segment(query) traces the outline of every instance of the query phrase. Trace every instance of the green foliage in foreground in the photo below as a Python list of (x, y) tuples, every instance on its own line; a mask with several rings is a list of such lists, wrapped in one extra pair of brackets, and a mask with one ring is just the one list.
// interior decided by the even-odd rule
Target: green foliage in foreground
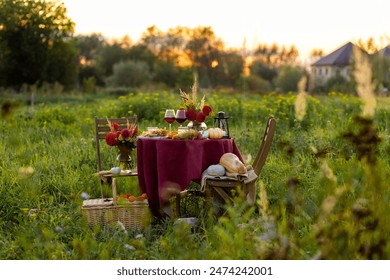
[[(35, 106), (22, 106), (23, 97), (14, 96), (2, 102), (3, 113), (0, 127), (0, 259), (314, 259), (390, 259), (389, 189), (387, 179), (390, 175), (389, 99), (382, 99), (373, 122), (359, 118), (360, 104), (358, 99), (339, 94), (319, 98), (309, 97), (306, 115), (300, 123), (294, 116), (294, 95), (241, 96), (210, 93), (205, 98), (215, 111), (224, 110), (231, 118), (231, 131), (243, 155), (254, 158), (268, 116), (273, 115), (277, 120), (277, 132), (270, 154), (258, 185), (259, 200), (255, 207), (249, 209), (240, 203), (229, 211), (229, 217), (214, 221), (206, 207), (199, 213), (189, 206), (183, 213), (187, 216), (197, 215), (200, 222), (195, 228), (169, 220), (155, 221), (144, 231), (124, 231), (120, 226), (104, 229), (89, 227), (81, 211), (83, 191), (93, 198), (100, 196), (99, 182), (95, 175), (96, 165), (93, 116), (122, 116), (135, 113), (140, 117), (140, 131), (150, 124), (164, 126), (162, 115), (166, 107), (179, 107), (178, 94), (163, 93), (131, 94), (115, 99), (103, 95), (87, 96), (36, 97)], [(135, 181), (129, 183), (132, 192), (138, 192)], [(108, 151), (108, 157), (114, 159), (113, 151)], [(120, 186), (122, 191), (129, 191), (128, 187)]]

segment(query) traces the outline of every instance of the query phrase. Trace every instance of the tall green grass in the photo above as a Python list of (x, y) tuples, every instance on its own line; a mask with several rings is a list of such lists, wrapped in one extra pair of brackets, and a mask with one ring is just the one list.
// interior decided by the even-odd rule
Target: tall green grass
[[(378, 107), (372, 122), (359, 119), (361, 102), (359, 98), (336, 93), (323, 97), (307, 97), (307, 111), (302, 121), (296, 120), (294, 105), (296, 94), (279, 95), (272, 93), (265, 95), (220, 94), (206, 91), (206, 100), (216, 112), (223, 109), (229, 117), (231, 132), (242, 154), (253, 159), (257, 151), (267, 118), (271, 114), (277, 119), (277, 130), (271, 150), (258, 185), (258, 201), (255, 207), (249, 208), (239, 202), (229, 210), (229, 217), (215, 221), (206, 207), (200, 213), (190, 208), (183, 215), (197, 215), (200, 221), (197, 227), (191, 228), (184, 224), (174, 224), (174, 220), (156, 220), (144, 231), (124, 231), (119, 225), (108, 229), (90, 228), (81, 212), (81, 194), (85, 191), (91, 198), (100, 197), (100, 187), (96, 174), (96, 163), (93, 116), (108, 117), (138, 114), (140, 131), (151, 125), (166, 126), (162, 118), (166, 107), (178, 108), (180, 104), (179, 93), (132, 93), (118, 97), (103, 95), (35, 96), (34, 106), (26, 105), (27, 97), (8, 95), (1, 103), (19, 104), (0, 118), (0, 259), (314, 259), (386, 259), (390, 258), (389, 237), (389, 195), (387, 179), (390, 174), (389, 102), (386, 98), (378, 99)], [(132, 181), (119, 186), (121, 192), (138, 191), (136, 182)], [(114, 165), (115, 157), (113, 151), (107, 148), (107, 160)], [(105, 194), (111, 194), (107, 187)], [(212, 127), (211, 119), (207, 124)]]

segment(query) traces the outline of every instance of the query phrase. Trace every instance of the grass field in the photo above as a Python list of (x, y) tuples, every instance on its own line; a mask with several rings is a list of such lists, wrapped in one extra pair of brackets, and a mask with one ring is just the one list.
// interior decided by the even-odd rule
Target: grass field
[[(94, 116), (109, 117), (137, 114), (140, 121), (138, 130), (143, 131), (148, 126), (166, 126), (163, 120), (164, 107), (179, 107), (180, 99), (178, 93), (159, 92), (154, 93), (130, 93), (125, 96), (114, 96), (101, 93), (94, 95), (69, 94), (64, 96), (35, 94), (34, 103), (28, 105), (30, 96), (1, 93), (2, 113), (0, 125), (0, 259), (390, 259), (389, 183), (390, 171), (390, 98), (377, 98), (378, 106), (373, 120), (359, 117), (361, 103), (359, 98), (336, 93), (325, 96), (307, 98), (307, 105), (303, 119), (299, 122), (295, 116), (295, 94), (242, 95), (207, 92), (206, 99), (216, 112), (223, 109), (230, 117), (231, 133), (244, 157), (254, 158), (268, 116), (273, 115), (277, 121), (277, 132), (270, 153), (258, 184), (258, 200), (255, 207), (248, 209), (240, 204), (229, 210), (230, 217), (215, 221), (206, 209), (199, 212), (190, 205), (183, 215), (190, 216), (196, 215), (200, 220), (198, 227), (190, 228), (184, 224), (175, 225), (173, 220), (154, 221), (145, 231), (124, 231), (120, 226), (104, 229), (89, 227), (81, 210), (83, 192), (93, 198), (101, 196), (97, 172), (94, 136)], [(139, 192), (136, 180), (119, 185), (119, 192)], [(115, 153), (107, 148), (108, 169), (115, 161)]]

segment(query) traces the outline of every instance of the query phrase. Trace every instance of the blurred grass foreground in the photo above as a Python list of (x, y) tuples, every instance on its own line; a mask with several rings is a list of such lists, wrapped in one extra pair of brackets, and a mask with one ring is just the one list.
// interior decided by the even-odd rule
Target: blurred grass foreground
[[(313, 96), (305, 92), (301, 84), (299, 93), (251, 95), (237, 93), (205, 92), (208, 101), (216, 112), (223, 109), (231, 118), (231, 133), (245, 158), (254, 158), (267, 117), (271, 115), (277, 119), (277, 132), (268, 158), (257, 187), (258, 200), (254, 207), (249, 208), (239, 203), (228, 209), (229, 216), (215, 220), (206, 207), (202, 207), (201, 201), (189, 202), (183, 214), (188, 217), (197, 217), (200, 222), (194, 227), (168, 220), (156, 220), (144, 230), (126, 230), (118, 224), (107, 228), (89, 227), (81, 209), (82, 199), (100, 197), (100, 188), (96, 175), (96, 161), (94, 137), (94, 116), (111, 117), (138, 114), (140, 132), (150, 125), (164, 127), (163, 116), (164, 108), (179, 106), (178, 94), (166, 91), (129, 93), (118, 97), (101, 92), (93, 94), (53, 94), (36, 92), (33, 104), (29, 95), (1, 91), (0, 148), (0, 259), (323, 259), (390, 259), (389, 183), (390, 169), (389, 98), (376, 98), (370, 90), (370, 77), (362, 57), (356, 72), (358, 97), (331, 91), (327, 96)], [(139, 192), (136, 179), (118, 186), (120, 192)], [(108, 161), (115, 162), (115, 154), (108, 150)]]

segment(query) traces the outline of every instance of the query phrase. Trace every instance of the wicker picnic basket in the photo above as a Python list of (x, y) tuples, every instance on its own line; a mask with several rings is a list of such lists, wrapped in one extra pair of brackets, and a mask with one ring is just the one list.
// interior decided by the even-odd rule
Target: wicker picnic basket
[(125, 201), (121, 203), (117, 203), (116, 196), (116, 186), (114, 180), (113, 189), (113, 198), (104, 198), (83, 200), (82, 209), (86, 216), (88, 223), (92, 226), (98, 225), (104, 228), (108, 226), (111, 226), (121, 222), (126, 229), (143, 229), (151, 222), (151, 218), (148, 200), (146, 199), (139, 201), (129, 202)]
[(126, 229), (140, 229), (144, 228), (149, 224), (150, 220), (149, 208), (147, 200), (130, 202), (131, 203), (115, 204), (112, 198), (102, 198), (100, 199), (93, 199), (85, 200), (83, 203), (82, 209), (87, 217), (88, 223), (92, 226), (98, 225), (103, 227), (115, 225), (118, 221), (122, 223)]

